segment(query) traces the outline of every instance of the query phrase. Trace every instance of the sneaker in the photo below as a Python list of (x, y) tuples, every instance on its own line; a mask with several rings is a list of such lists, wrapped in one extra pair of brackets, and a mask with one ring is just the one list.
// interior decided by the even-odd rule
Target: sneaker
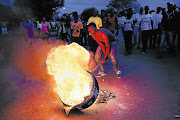
[(115, 73), (117, 74), (117, 78), (121, 78), (122, 76), (121, 75), (121, 71), (119, 70)]
[(106, 73), (99, 71), (98, 75), (95, 76), (97, 77), (101, 77), (106, 75)]
[(142, 52), (143, 55), (147, 54), (145, 53), (147, 52)]

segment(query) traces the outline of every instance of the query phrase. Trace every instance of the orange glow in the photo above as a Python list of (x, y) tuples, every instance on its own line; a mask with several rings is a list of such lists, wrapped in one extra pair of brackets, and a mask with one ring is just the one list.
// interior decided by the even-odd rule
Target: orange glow
[(61, 46), (52, 48), (48, 54), (46, 62), (47, 67), (48, 71), (49, 74), (54, 76), (54, 79), (56, 83), (54, 90), (59, 96), (62, 102), (67, 105), (72, 107), (81, 103), (85, 100), (85, 97), (90, 95), (91, 90), (93, 86), (93, 84), (92, 79), (93, 81), (92, 75), (86, 71), (90, 71), (89, 63), (90, 57), (90, 53), (84, 48), (76, 43), (72, 43), (69, 45)]

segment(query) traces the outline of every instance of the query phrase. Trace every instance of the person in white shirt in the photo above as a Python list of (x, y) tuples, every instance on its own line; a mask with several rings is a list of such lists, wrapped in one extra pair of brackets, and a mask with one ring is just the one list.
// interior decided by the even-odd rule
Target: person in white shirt
[[(153, 39), (152, 43), (153, 41), (152, 45), (152, 49), (155, 49), (156, 47), (156, 43), (158, 48), (160, 47), (161, 40), (161, 37), (162, 33), (161, 29), (160, 25), (161, 27), (161, 22), (163, 17), (161, 13), (160, 13), (162, 9), (162, 7), (157, 7), (157, 12), (152, 13), (153, 17)], [(158, 37), (158, 41), (157, 39)]]
[(37, 21), (37, 25), (38, 37), (41, 37), (42, 25), (40, 21)]
[(125, 18), (122, 22), (122, 28), (124, 32), (124, 36), (125, 46), (125, 55), (129, 55), (132, 54), (132, 39), (133, 29), (132, 28), (134, 24), (133, 21), (132, 17), (133, 13), (131, 10), (128, 10), (127, 13), (127, 18)]
[(153, 21), (152, 16), (153, 15), (149, 14), (149, 6), (145, 6), (144, 8), (145, 12), (146, 13), (142, 15), (141, 18), (140, 24), (142, 33), (141, 32), (142, 38), (142, 46), (143, 44), (142, 50), (142, 54), (144, 54), (145, 56), (146, 53), (148, 41), (149, 39), (153, 39), (150, 37), (152, 37), (151, 33), (152, 31)]
[[(137, 49), (140, 49), (141, 39), (141, 28), (139, 28), (139, 26), (142, 14), (143, 14), (143, 7), (141, 7), (140, 10), (140, 12), (133, 15), (133, 19), (135, 22), (135, 24), (133, 32), (134, 42), (133, 46), (135, 46), (137, 43)], [(138, 37), (138, 42), (137, 40)]]

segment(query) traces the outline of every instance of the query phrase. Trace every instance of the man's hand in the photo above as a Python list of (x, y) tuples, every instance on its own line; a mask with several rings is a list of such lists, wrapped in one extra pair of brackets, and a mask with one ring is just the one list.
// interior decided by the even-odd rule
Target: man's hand
[(108, 61), (108, 57), (105, 58), (105, 56), (102, 60), (103, 64), (104, 63)]
[(102, 63), (105, 63), (106, 62), (106, 58), (103, 58), (102, 61)]

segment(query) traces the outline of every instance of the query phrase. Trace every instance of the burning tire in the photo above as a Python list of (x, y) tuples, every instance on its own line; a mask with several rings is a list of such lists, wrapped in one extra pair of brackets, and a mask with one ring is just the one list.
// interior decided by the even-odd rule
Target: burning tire
[(75, 109), (77, 109), (82, 110), (87, 108), (91, 106), (96, 100), (98, 96), (99, 92), (99, 86), (97, 81), (95, 77), (90, 73), (88, 73), (92, 75), (93, 81), (92, 79), (93, 85), (92, 84), (91, 94), (88, 96), (86, 96), (83, 102), (77, 105), (73, 106), (68, 105), (62, 102), (62, 101), (60, 98), (61, 102), (65, 105), (64, 106), (67, 116), (69, 114), (70, 110)]

